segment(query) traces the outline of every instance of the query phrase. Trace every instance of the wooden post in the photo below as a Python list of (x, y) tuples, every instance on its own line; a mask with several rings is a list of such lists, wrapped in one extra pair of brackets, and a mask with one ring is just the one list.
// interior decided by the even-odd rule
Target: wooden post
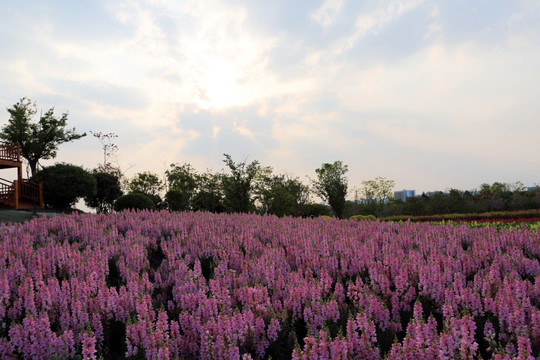
[(19, 187), (20, 183), (18, 180), (14, 180), (13, 184), (14, 190), (14, 206), (15, 210), (18, 210), (19, 206)]
[(41, 181), (39, 184), (39, 198), (40, 208), (43, 209), (44, 209), (44, 203), (43, 188), (43, 184)]
[(17, 179), (18, 181), (22, 181), (23, 174), (22, 169), (22, 163), (19, 163), (17, 167)]

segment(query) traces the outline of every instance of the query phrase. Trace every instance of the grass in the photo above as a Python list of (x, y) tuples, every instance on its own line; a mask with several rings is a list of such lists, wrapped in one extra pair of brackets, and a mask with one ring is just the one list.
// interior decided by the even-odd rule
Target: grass
[(39, 209), (36, 213), (30, 210), (24, 211), (19, 211), (11, 209), (4, 209), (0, 208), (0, 223), (23, 223), (34, 218), (44, 216), (48, 217), (58, 215), (75, 213), (85, 213), (82, 211), (74, 208), (61, 210), (54, 210), (48, 209), (44, 211)]
[(24, 211), (20, 211), (5, 209), (0, 209), (0, 223), (23, 223), (36, 217), (41, 215), (36, 213)]

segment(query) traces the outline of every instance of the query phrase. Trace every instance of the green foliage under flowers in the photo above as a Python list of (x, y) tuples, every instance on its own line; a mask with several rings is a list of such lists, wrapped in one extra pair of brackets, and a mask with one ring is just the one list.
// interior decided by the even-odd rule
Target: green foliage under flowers
[(115, 202), (114, 209), (117, 211), (121, 211), (127, 209), (137, 210), (141, 210), (148, 209), (148, 210), (155, 209), (155, 205), (151, 198), (141, 193), (129, 193), (118, 198)]

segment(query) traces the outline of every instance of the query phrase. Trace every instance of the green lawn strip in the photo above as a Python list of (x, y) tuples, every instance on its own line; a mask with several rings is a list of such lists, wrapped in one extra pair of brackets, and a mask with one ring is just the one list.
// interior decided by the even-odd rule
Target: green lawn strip
[(5, 209), (0, 209), (0, 223), (23, 223), (36, 217), (40, 215), (29, 211), (21, 211)]

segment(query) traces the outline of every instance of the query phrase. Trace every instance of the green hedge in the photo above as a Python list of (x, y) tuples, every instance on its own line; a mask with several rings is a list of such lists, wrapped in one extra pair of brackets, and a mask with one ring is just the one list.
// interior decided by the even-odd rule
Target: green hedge
[(138, 210), (142, 210), (146, 209), (150, 210), (155, 209), (155, 204), (151, 198), (141, 193), (130, 193), (119, 197), (116, 200), (114, 206), (115, 211), (121, 211), (127, 209)]
[(354, 215), (350, 218), (358, 221), (363, 220), (367, 220), (376, 221), (376, 217), (373, 215)]
[(485, 219), (498, 220), (532, 218), (536, 218), (540, 217), (540, 210), (520, 210), (518, 211), (504, 211), (490, 212), (471, 214), (448, 214), (425, 216), (411, 216), (403, 215), (381, 218), (381, 220), (390, 221), (404, 221), (409, 220), (415, 222), (428, 222), (451, 221), (472, 221)]

